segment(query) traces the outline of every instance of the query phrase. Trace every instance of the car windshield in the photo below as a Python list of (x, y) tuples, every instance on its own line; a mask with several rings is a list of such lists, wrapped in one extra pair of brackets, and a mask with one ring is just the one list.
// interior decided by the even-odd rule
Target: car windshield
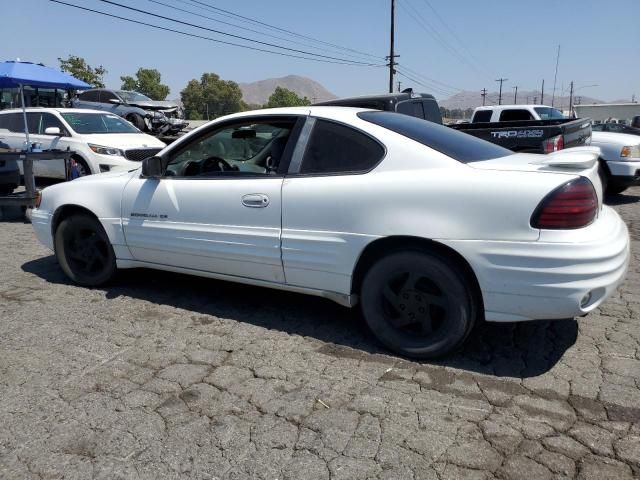
[(117, 115), (97, 113), (83, 113), (69, 112), (67, 113), (62, 113), (62, 116), (72, 129), (79, 134), (99, 134), (122, 133), (140, 133), (140, 131), (128, 122)]
[(534, 109), (538, 114), (542, 120), (557, 119), (561, 119), (565, 118), (561, 111), (550, 107), (534, 107)]
[(381, 112), (367, 111), (357, 114), (362, 119), (388, 129), (429, 147), (463, 163), (486, 160), (513, 155), (512, 151), (486, 141), (448, 127), (407, 115), (390, 112)]
[(125, 102), (144, 101), (151, 101), (150, 98), (140, 93), (132, 91), (118, 91), (116, 92)]

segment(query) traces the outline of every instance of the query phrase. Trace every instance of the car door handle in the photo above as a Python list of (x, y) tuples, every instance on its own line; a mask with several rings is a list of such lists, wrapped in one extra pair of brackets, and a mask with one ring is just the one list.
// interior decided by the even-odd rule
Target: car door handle
[(247, 194), (242, 197), (242, 204), (247, 207), (254, 208), (263, 208), (269, 206), (269, 199), (267, 195), (261, 194)]

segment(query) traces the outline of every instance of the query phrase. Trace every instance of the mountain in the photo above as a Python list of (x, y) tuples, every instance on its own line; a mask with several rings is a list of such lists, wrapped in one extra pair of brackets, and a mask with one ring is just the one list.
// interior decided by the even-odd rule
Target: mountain
[[(482, 105), (482, 97), (479, 91), (462, 91), (447, 99), (439, 101), (439, 105), (448, 109), (459, 109), (464, 110), (470, 108), (474, 108)], [(518, 91), (517, 104), (526, 104), (541, 103), (541, 91)], [(591, 103), (603, 103), (603, 101), (582, 95), (574, 95), (574, 103), (590, 104)], [(568, 109), (569, 104), (569, 96), (560, 96), (556, 95), (554, 101), (555, 107)], [(497, 105), (499, 94), (498, 92), (487, 92), (485, 105)], [(503, 104), (513, 104), (514, 94), (514, 90), (506, 91), (503, 90), (502, 101)], [(552, 96), (550, 91), (545, 90), (544, 105), (551, 105)]]
[(280, 78), (272, 78), (250, 83), (238, 83), (243, 93), (243, 100), (249, 104), (257, 104), (261, 105), (267, 103), (268, 99), (278, 86), (286, 88), (294, 92), (301, 97), (307, 97), (310, 101), (315, 102), (327, 101), (337, 98), (334, 94), (325, 89), (321, 84), (309, 78), (295, 75), (290, 75)]

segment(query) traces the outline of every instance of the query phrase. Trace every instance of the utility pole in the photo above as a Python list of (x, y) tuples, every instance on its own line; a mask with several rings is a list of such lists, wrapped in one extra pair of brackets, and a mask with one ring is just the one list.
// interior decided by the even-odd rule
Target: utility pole
[(557, 74), (558, 70), (560, 53), (560, 45), (558, 45), (557, 56), (555, 72), (554, 77), (554, 82), (552, 96), (552, 101), (551, 106), (554, 107), (555, 95), (557, 78)]
[(391, 0), (390, 37), (390, 53), (387, 58), (389, 62), (388, 66), (389, 68), (389, 93), (393, 93), (394, 78), (396, 61), (395, 61), (396, 57), (394, 48), (395, 46), (395, 0)]
[(517, 96), (518, 86), (514, 86), (516, 87), (512, 87), (515, 89), (514, 98), (514, 104), (517, 104)]
[(481, 92), (482, 101), (482, 105), (485, 106), (485, 103), (487, 92), (486, 88), (483, 88)]
[(500, 78), (495, 81), (500, 83), (499, 96), (499, 100), (498, 104), (501, 105), (502, 95), (502, 90), (503, 82), (507, 81), (509, 79), (505, 78)]
[(543, 78), (542, 82), (541, 97), (540, 103), (541, 105), (544, 104), (544, 84), (545, 82)]
[(402, 82), (401, 81), (397, 81), (397, 91), (400, 92), (401, 92), (401, 86)]
[(574, 83), (575, 82), (571, 81), (570, 86), (570, 90), (569, 109), (569, 114), (571, 117), (573, 106), (573, 99)]

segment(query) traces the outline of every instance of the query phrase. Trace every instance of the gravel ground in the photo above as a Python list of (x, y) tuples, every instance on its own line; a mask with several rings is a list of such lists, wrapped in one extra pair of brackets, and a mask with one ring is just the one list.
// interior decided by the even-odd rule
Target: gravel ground
[(609, 200), (631, 226), (633, 261), (625, 284), (606, 304), (583, 319), (481, 326), (462, 352), (441, 362), (418, 363), (392, 356), (377, 346), (356, 314), (322, 299), (146, 270), (124, 272), (112, 286), (90, 291), (68, 283), (51, 254), (36, 242), (29, 225), (5, 220), (0, 226), (0, 478), (131, 479), (437, 479), (534, 478), (626, 479), (640, 477), (640, 187)]

